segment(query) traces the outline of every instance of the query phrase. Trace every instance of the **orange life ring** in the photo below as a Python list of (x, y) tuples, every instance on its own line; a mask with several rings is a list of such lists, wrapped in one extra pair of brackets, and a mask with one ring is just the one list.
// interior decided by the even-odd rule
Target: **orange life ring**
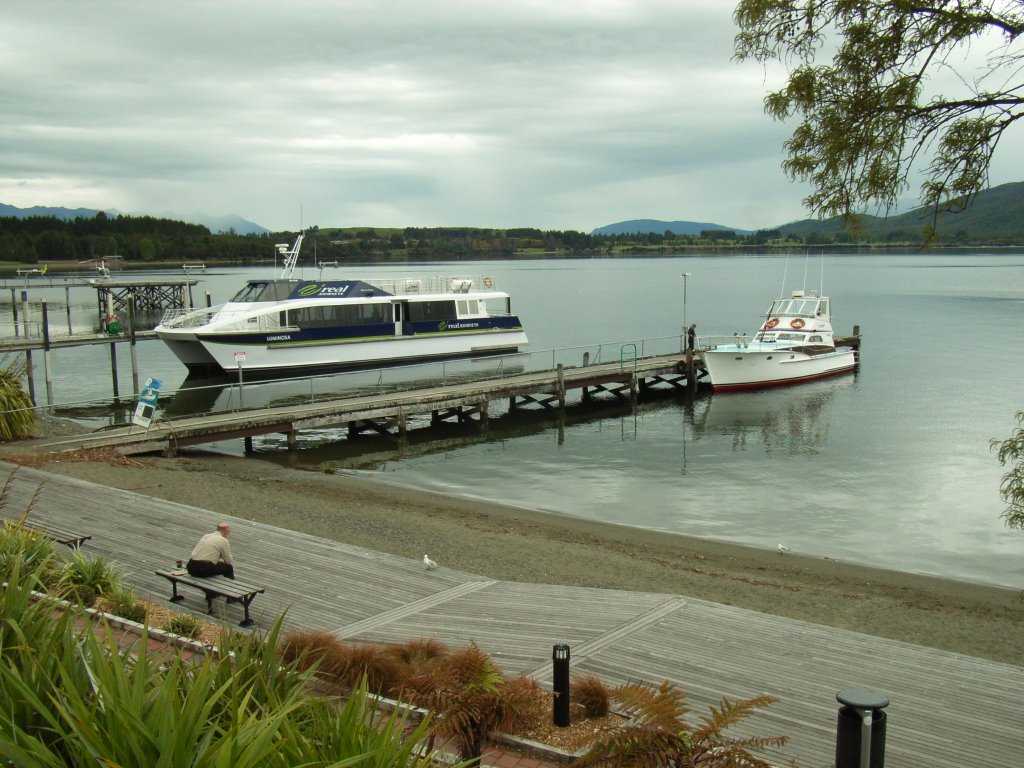
[(483, 278), (483, 285), (488, 288), (492, 288), (493, 286), (493, 282), (492, 278), (488, 276)]
[(795, 318), (790, 322), (790, 326), (794, 329), (802, 329), (805, 325), (805, 321), (800, 318)]
[(779, 323), (779, 319), (773, 317), (768, 320), (765, 324), (765, 329), (772, 329), (776, 327)]

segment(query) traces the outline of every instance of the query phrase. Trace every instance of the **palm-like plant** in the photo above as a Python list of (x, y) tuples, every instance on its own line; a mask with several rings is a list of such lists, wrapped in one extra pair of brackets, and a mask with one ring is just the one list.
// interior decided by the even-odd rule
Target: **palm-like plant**
[(579, 768), (590, 766), (640, 767), (671, 766), (678, 768), (770, 768), (770, 764), (750, 752), (784, 744), (788, 739), (783, 736), (734, 738), (724, 736), (724, 731), (756, 710), (777, 700), (767, 694), (735, 702), (723, 699), (719, 708), (711, 707), (709, 714), (692, 724), (686, 720), (691, 711), (686, 702), (685, 693), (666, 681), (656, 688), (638, 683), (628, 683), (613, 690), (613, 697), (631, 719), (627, 725), (609, 733), (590, 747), (586, 754), (573, 764)]
[(10, 764), (31, 768), (92, 768), (97, 765), (188, 765), (194, 768), (272, 768), (346, 766), (365, 768), (428, 768), (433, 760), (421, 752), (429, 724), (408, 729), (400, 713), (381, 721), (364, 689), (355, 689), (343, 706), (305, 693), (306, 674), (281, 665), (275, 648), (280, 619), (266, 638), (225, 638), (225, 656), (207, 656), (201, 664), (150, 655), (145, 634), (130, 655), (123, 653), (113, 633), (80, 624), (77, 610), (69, 609), (54, 620), (52, 605), (33, 599), (29, 589), (17, 581), (0, 593), (0, 752)]
[[(9, 582), (15, 579), (32, 580), (35, 589), (45, 591), (55, 586), (60, 576), (52, 540), (26, 528), (19, 522), (4, 521), (0, 529), (0, 580)], [(17, 565), (17, 578), (13, 575)]]
[(119, 586), (122, 576), (120, 569), (111, 561), (105, 558), (86, 554), (77, 550), (62, 564), (58, 586), (63, 595), (82, 605), (91, 606), (97, 597)]
[(31, 399), (22, 386), (21, 382), (27, 371), (27, 365), (19, 357), (12, 360), (0, 357), (0, 441), (5, 442), (27, 438), (32, 435), (35, 425), (35, 415)]

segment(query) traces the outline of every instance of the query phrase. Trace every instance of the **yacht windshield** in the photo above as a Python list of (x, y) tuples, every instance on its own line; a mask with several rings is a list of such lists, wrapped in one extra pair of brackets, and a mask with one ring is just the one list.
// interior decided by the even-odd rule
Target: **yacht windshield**
[(235, 303), (246, 303), (280, 301), (285, 300), (290, 294), (295, 281), (275, 280), (273, 281), (251, 281), (230, 300)]
[(781, 299), (774, 301), (769, 314), (772, 316), (813, 316), (817, 313), (818, 304), (820, 300), (818, 297), (795, 297), (787, 299)]

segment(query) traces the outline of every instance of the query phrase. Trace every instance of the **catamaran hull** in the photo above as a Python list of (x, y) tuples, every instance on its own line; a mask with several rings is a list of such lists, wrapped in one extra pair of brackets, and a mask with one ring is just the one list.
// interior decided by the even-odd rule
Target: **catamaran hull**
[(801, 383), (852, 372), (858, 366), (854, 350), (841, 349), (829, 353), (810, 355), (793, 350), (752, 351), (746, 350), (710, 350), (702, 353), (705, 367), (715, 392), (757, 389)]
[(229, 334), (216, 334), (215, 338), (205, 336), (201, 333), (157, 329), (157, 334), (193, 375), (223, 374), (235, 375), (241, 367), (246, 374), (273, 375), (334, 370), (351, 370), (380, 367), (398, 364), (516, 352), (529, 343), (525, 331), (520, 329), (492, 330), (482, 333), (452, 333), (429, 337), (419, 336), (314, 344), (287, 345), (253, 341), (251, 334), (247, 334), (244, 342), (231, 339)]

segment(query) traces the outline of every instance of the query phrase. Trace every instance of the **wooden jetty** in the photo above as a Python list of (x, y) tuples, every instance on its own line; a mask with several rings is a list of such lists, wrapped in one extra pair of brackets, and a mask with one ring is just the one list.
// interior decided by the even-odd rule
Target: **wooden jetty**
[[(736, 699), (768, 694), (779, 700), (728, 731), (735, 736), (786, 734), (790, 742), (766, 754), (772, 765), (834, 766), (837, 705), (836, 692), (856, 685), (888, 696), (885, 758), (891, 768), (1007, 768), (1019, 764), (1024, 748), (1019, 711), (1024, 668), (710, 602), (692, 596), (500, 581), (460, 571), (457, 562), (443, 562), (431, 572), (412, 560), (177, 503), (0, 462), (0, 479), (12, 476), (2, 516), (17, 520), (31, 503), (33, 514), (51, 524), (92, 534), (84, 549), (120, 563), (139, 595), (158, 602), (171, 596), (167, 583), (154, 572), (187, 555), (200, 533), (212, 530), (222, 518), (232, 525), (232, 542), (245, 579), (268, 587), (251, 605), (251, 615), (262, 630), (283, 614), (285, 629), (326, 630), (351, 641), (392, 642), (430, 636), (455, 647), (475, 641), (507, 674), (525, 673), (550, 686), (553, 644), (570, 645), (572, 674), (595, 674), (611, 686), (629, 681), (671, 682), (683, 689), (696, 716), (720, 705), (721, 696)], [(227, 626), (236, 627), (243, 609), (217, 601), (214, 614)], [(205, 615), (206, 601), (192, 589), (176, 607)]]
[(46, 442), (43, 449), (56, 451), (111, 447), (125, 454), (159, 452), (173, 456), (179, 448), (230, 439), (244, 438), (250, 449), (252, 436), (275, 433), (287, 434), (289, 447), (295, 447), (300, 430), (347, 425), (351, 435), (366, 431), (405, 433), (412, 417), (429, 413), (431, 423), (474, 420), (486, 426), (491, 402), (505, 400), (511, 410), (532, 405), (547, 409), (564, 408), (568, 390), (579, 390), (584, 402), (602, 392), (620, 400), (636, 401), (640, 393), (659, 386), (683, 389), (696, 385), (703, 372), (696, 360), (681, 353), (608, 363), (524, 373), (463, 383), (432, 386), (383, 394), (362, 395), (318, 402), (152, 422), (149, 428), (127, 426)]

